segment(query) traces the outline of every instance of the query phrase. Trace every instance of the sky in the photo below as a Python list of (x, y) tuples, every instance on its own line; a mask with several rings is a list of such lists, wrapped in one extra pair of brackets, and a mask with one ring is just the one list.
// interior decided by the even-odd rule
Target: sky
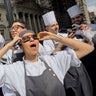
[(96, 0), (86, 0), (87, 4), (87, 7), (90, 12), (94, 12), (96, 15)]

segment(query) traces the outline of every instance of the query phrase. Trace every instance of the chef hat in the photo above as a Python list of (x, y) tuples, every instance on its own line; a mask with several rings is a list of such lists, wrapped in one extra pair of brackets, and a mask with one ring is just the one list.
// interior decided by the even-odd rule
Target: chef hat
[(69, 13), (70, 18), (72, 18), (80, 14), (82, 14), (80, 7), (77, 5), (75, 5), (73, 6), (68, 9), (67, 8), (68, 15)]
[(57, 22), (54, 12), (55, 11), (51, 11), (47, 13), (42, 16), (45, 24), (45, 26), (47, 26), (55, 22)]

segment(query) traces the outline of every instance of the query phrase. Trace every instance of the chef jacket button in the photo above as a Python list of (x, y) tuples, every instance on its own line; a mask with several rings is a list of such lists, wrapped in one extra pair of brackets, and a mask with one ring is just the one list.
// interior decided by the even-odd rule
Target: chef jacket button
[(51, 71), (51, 68), (49, 68), (49, 71)]
[(53, 76), (56, 76), (54, 73)]

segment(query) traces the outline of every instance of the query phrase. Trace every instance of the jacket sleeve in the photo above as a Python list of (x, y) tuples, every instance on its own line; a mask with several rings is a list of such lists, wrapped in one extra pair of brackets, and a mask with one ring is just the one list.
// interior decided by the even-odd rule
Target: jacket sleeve
[(5, 80), (6, 75), (5, 77), (4, 66), (5, 65), (0, 65), (0, 86), (1, 88), (4, 84)]

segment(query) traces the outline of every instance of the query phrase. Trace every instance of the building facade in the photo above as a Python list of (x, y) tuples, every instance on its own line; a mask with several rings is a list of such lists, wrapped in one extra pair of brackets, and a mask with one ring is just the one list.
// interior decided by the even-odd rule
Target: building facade
[(77, 4), (79, 5), (81, 9), (84, 14), (85, 17), (85, 21), (88, 23), (90, 23), (90, 18), (89, 13), (87, 9), (87, 5), (86, 0), (76, 0)]
[(13, 14), (14, 20), (18, 19), (22, 19), (26, 24), (28, 29), (31, 29), (34, 30), (37, 34), (38, 32), (43, 30), (43, 26), (44, 26), (42, 22), (43, 22), (42, 19), (42, 17), (43, 11), (39, 5), (34, 2), (30, 1), (32, 2), (28, 1), (30, 2), (22, 1), (20, 2), (16, 2), (12, 4), (13, 6), (12, 5), (13, 10)]
[(45, 13), (49, 11), (52, 10), (52, 4), (50, 0), (35, 0), (36, 3), (40, 5), (40, 6), (43, 10), (44, 14)]
[[(44, 30), (44, 26), (42, 18), (43, 10), (38, 4), (31, 0), (26, 0), (28, 1), (24, 0), (10, 0), (11, 2), (12, 14), (10, 14), (11, 17), (11, 15), (13, 16), (13, 20), (15, 20), (22, 19), (26, 24), (28, 29), (34, 30), (35, 33), (37, 33), (43, 30)], [(1, 33), (4, 37), (6, 41), (9, 41), (10, 39), (10, 32), (9, 28), (10, 30), (9, 26), (8, 17), (5, 6), (4, 5), (4, 1), (2, 0), (0, 0), (0, 31)]]
[[(9, 0), (11, 3), (11, 7), (12, 13), (9, 17), (12, 15), (14, 20), (18, 19), (22, 19), (26, 24), (28, 29), (31, 29), (35, 31), (35, 33), (37, 33), (44, 30), (44, 23), (42, 19), (42, 14), (43, 14), (49, 11), (54, 10), (55, 12), (56, 17), (58, 22), (60, 26), (60, 28), (67, 28), (71, 27), (71, 21), (69, 16), (66, 10), (70, 7), (76, 4), (78, 4), (83, 12), (85, 16), (85, 20), (88, 24), (90, 22), (89, 15), (87, 9), (86, 1), (84, 0)], [(4, 0), (0, 0), (0, 31), (4, 37), (6, 41), (9, 41), (10, 39), (9, 24), (8, 17), (5, 6), (4, 5)]]
[(5, 8), (4, 3), (2, 0), (0, 0), (0, 32), (4, 37), (6, 40), (7, 41), (11, 40), (10, 39), (10, 37), (8, 25), (7, 17)]

